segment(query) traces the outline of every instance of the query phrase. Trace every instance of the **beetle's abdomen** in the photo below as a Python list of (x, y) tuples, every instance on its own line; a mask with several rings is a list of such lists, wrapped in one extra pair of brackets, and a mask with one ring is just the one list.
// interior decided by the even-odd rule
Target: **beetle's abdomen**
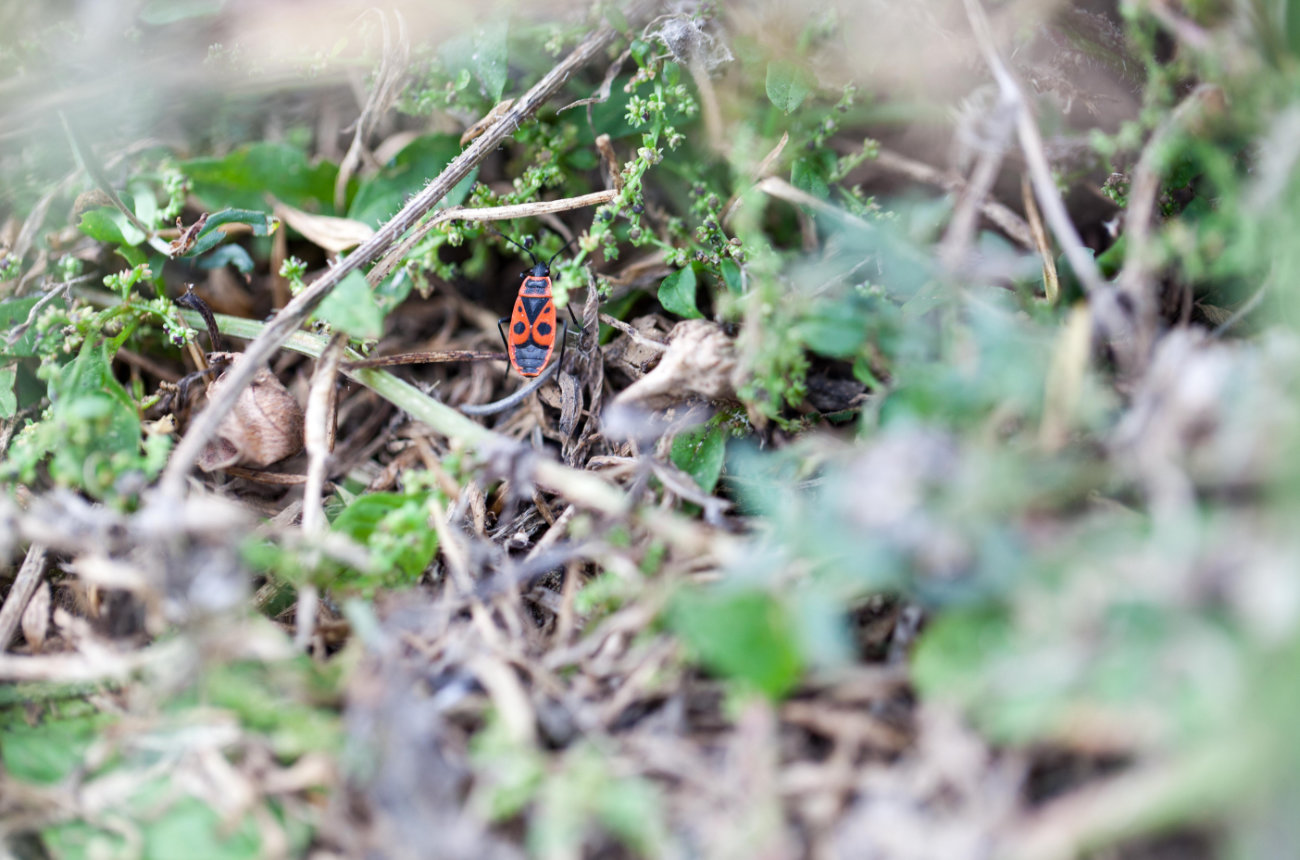
[(542, 347), (530, 339), (527, 343), (513, 346), (514, 362), (521, 375), (527, 377), (535, 377), (541, 372), (551, 351), (549, 347)]

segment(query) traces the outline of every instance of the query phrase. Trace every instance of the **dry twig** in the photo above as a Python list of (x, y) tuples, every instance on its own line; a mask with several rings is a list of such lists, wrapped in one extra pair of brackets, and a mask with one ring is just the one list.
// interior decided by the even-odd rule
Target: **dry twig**
[(16, 631), (20, 620), (26, 608), (42, 579), (47, 555), (47, 549), (42, 544), (32, 543), (22, 565), (0, 611), (0, 654), (6, 650)]

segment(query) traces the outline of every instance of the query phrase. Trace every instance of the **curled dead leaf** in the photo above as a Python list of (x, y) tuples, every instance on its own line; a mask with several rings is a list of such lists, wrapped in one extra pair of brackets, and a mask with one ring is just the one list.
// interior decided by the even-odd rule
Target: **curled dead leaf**
[(176, 218), (176, 225), (180, 235), (168, 245), (168, 255), (172, 257), (182, 256), (190, 251), (194, 246), (209, 217), (208, 213), (204, 212), (192, 226), (185, 228), (181, 218)]
[(274, 205), (274, 214), (314, 244), (328, 252), (336, 254), (362, 244), (373, 236), (375, 232), (371, 226), (363, 222), (347, 218), (312, 214), (277, 201)]
[(711, 400), (735, 400), (739, 370), (734, 342), (718, 324), (705, 320), (685, 320), (677, 324), (669, 334), (668, 347), (657, 367), (623, 391), (613, 402), (617, 405), (636, 405), (651, 409), (662, 409), (692, 398)]
[[(268, 368), (262, 368), (249, 386), (240, 396), (230, 413), (224, 417), (215, 437), (205, 449), (198, 462), (199, 468), (209, 471), (240, 465), (261, 468), (299, 452), (303, 446), (304, 415), (299, 403)], [(224, 373), (209, 386), (207, 397), (211, 400), (226, 378)]]
[(464, 132), (459, 142), (462, 147), (481, 135), (485, 132), (502, 117), (506, 115), (514, 104), (514, 98), (502, 100), (490, 110), (488, 114), (478, 120)]

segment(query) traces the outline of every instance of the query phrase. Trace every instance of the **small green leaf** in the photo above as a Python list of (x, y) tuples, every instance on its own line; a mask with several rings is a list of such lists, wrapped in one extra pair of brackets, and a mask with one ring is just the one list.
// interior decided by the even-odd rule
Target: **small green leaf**
[(717, 484), (725, 461), (726, 445), (729, 433), (723, 425), (706, 425), (680, 434), (674, 438), (671, 447), (671, 459), (676, 466), (689, 474), (705, 493), (712, 493)]
[(256, 265), (247, 250), (238, 244), (229, 244), (217, 248), (197, 261), (199, 268), (211, 270), (222, 268), (229, 265), (244, 274), (250, 274)]
[(766, 90), (769, 100), (786, 114), (790, 114), (800, 106), (812, 89), (811, 77), (804, 67), (785, 61), (774, 61), (768, 64), (766, 80)]
[(670, 607), (668, 622), (703, 665), (718, 673), (741, 681), (774, 699), (780, 699), (798, 683), (802, 670), (802, 663), (792, 623), (782, 605), (766, 592), (754, 590), (688, 589), (678, 592)]
[(828, 151), (824, 151), (799, 158), (793, 163), (791, 171), (791, 184), (800, 189), (821, 199), (827, 199), (830, 195), (828, 178), (834, 166), (834, 154)]
[(744, 287), (743, 274), (738, 264), (732, 260), (723, 260), (720, 266), (720, 269), (724, 283), (729, 292), (735, 295), (742, 295), (744, 291)]
[(83, 233), (97, 240), (123, 246), (134, 246), (144, 241), (145, 235), (132, 225), (123, 213), (109, 206), (83, 212), (78, 227)]
[(252, 816), (245, 815), (234, 822), (223, 821), (222, 816), (202, 801), (185, 794), (175, 795), (174, 787), (168, 785), (166, 793), (173, 795), (174, 802), (167, 805), (163, 814), (149, 817), (143, 829), (145, 860), (194, 856), (195, 846), (202, 846), (203, 856), (216, 860), (252, 860), (264, 856), (258, 827)]
[(688, 266), (669, 275), (662, 282), (658, 292), (659, 301), (666, 311), (685, 318), (704, 318), (696, 305), (696, 277), (692, 267)]
[(836, 312), (845, 310), (835, 305), (818, 307), (795, 326), (795, 336), (814, 352), (827, 357), (846, 359), (856, 355), (864, 342), (867, 334), (864, 321), (852, 313)]
[(620, 32), (627, 32), (630, 26), (626, 18), (620, 9), (613, 4), (602, 7), (605, 20), (610, 24), (612, 28)]
[(313, 316), (356, 338), (373, 339), (380, 337), (383, 332), (384, 311), (379, 305), (365, 278), (358, 272), (352, 271), (322, 301)]
[(370, 548), (382, 567), (394, 569), (402, 581), (409, 582), (419, 575), (432, 559), (437, 547), (437, 533), (428, 527), (426, 509), (427, 493), (371, 493), (356, 500), (341, 513), (332, 525), (333, 529)]
[(17, 379), (17, 367), (13, 365), (0, 367), (0, 419), (10, 418), (16, 414), (18, 408), (15, 387)]
[(194, 246), (183, 257), (196, 257), (207, 252), (221, 243), (225, 238), (225, 233), (218, 228), (226, 224), (239, 223), (248, 225), (255, 236), (268, 236), (279, 227), (279, 220), (272, 215), (263, 211), (252, 209), (225, 209), (209, 216), (196, 238)]
[(500, 101), (507, 81), (508, 61), (508, 21), (503, 19), (495, 23), (484, 26), (474, 37), (474, 50), (471, 56), (475, 72), (481, 83), (486, 96), (494, 102)]
[(21, 720), (7, 721), (3, 729), (4, 742), (0, 747), (0, 760), (8, 777), (38, 784), (50, 784), (58, 782), (69, 775), (81, 764), (86, 750), (112, 720), (104, 714), (60, 718), (51, 717), (31, 727)]
[[(461, 150), (457, 137), (448, 133), (421, 136), (406, 146), (373, 177), (365, 181), (359, 188), (347, 212), (347, 217), (377, 227), (399, 211), (407, 199), (421, 190), (430, 177), (438, 175)], [(458, 205), (464, 201), (477, 176), (477, 167), (450, 191), (439, 204), (439, 208)]]
[[(17, 326), (25, 322), (32, 309), (39, 300), (40, 296), (32, 296), (0, 302), (0, 332), (5, 333), (6, 337), (0, 337), (0, 356), (20, 356), (27, 357), (36, 355), (37, 332), (35, 327), (28, 328), (20, 338), (12, 344), (7, 343), (7, 334)], [(61, 301), (56, 303), (57, 307), (64, 307), (65, 303)]]
[(285, 203), (308, 211), (334, 215), (332, 203), (338, 166), (327, 162), (311, 163), (301, 149), (282, 143), (258, 142), (241, 147), (220, 158), (196, 158), (181, 163), (180, 168), (191, 180), (194, 194), (209, 207), (215, 209), (231, 208), (253, 210), (264, 205), (268, 193)]

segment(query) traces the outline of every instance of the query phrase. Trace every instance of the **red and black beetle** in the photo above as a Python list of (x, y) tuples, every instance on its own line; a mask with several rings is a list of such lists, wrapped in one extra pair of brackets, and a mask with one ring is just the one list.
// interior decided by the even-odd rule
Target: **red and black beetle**
[[(557, 315), (553, 299), (550, 264), (573, 243), (572, 239), (546, 262), (539, 261), (528, 246), (499, 233), (503, 238), (525, 251), (534, 262), (534, 267), (522, 274), (522, 281), (511, 316), (500, 318), (498, 325), (510, 364), (522, 377), (534, 378), (540, 375), (550, 359), (555, 347)], [(568, 324), (561, 322), (565, 330), (560, 332), (561, 344), (561, 360), (563, 356), (563, 339)], [(502, 328), (508, 323), (509, 329)]]

